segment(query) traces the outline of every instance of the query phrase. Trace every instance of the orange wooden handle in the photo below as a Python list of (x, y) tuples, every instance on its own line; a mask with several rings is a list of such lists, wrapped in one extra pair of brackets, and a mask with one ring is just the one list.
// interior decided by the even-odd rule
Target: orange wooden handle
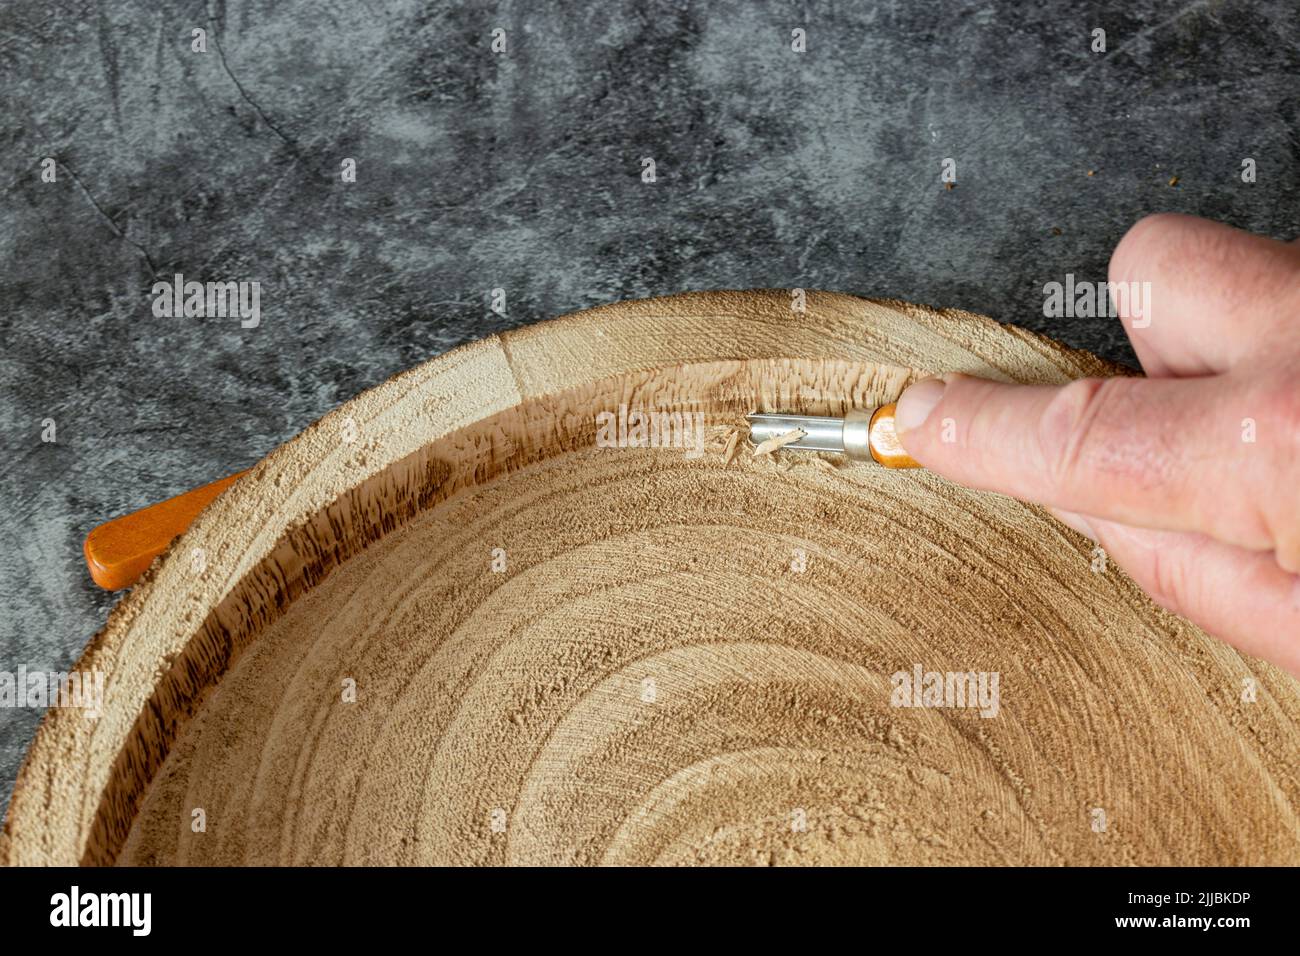
[(920, 468), (920, 464), (907, 454), (898, 438), (895, 425), (896, 403), (891, 403), (876, 409), (870, 421), (869, 430), (870, 452), (875, 461), (889, 468)]
[(107, 522), (93, 529), (85, 539), (83, 550), (92, 579), (103, 589), (116, 590), (128, 587), (136, 582), (157, 555), (166, 550), (175, 537), (185, 531), (204, 508), (244, 473), (240, 472)]

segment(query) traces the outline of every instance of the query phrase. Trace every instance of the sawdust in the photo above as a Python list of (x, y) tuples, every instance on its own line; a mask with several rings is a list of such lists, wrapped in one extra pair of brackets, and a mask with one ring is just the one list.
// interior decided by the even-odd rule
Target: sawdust
[[(1249, 708), (1238, 698), (1245, 662), (1147, 602), (1119, 572), (1093, 573), (1089, 545), (1042, 513), (1003, 498), (957, 489), (928, 474), (837, 464), (819, 455), (737, 456), (738, 425), (711, 427), (702, 460), (671, 451), (589, 449), (561, 454), (442, 503), (339, 568), (254, 641), (176, 742), (135, 823), (119, 862), (205, 864), (649, 863), (1160, 864), (1298, 863), (1296, 754), (1274, 752), (1296, 707), (1263, 692)], [(999, 674), (1000, 706), (992, 719), (971, 708), (897, 706), (891, 683), (919, 665), (926, 671)], [(202, 807), (207, 830), (192, 832), (193, 809)]]

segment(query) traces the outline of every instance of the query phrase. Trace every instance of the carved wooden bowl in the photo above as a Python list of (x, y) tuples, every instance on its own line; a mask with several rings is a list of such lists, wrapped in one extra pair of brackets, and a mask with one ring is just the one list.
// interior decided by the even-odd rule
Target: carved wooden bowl
[[(221, 495), (119, 605), (78, 666), (108, 675), (103, 716), (51, 710), (15, 787), (0, 847), (4, 863), (276, 864), (575, 863), (1298, 864), (1298, 684), (1280, 671), (1242, 656), (1151, 604), (1115, 566), (1096, 567), (1091, 545), (1040, 510), (936, 478), (784, 452), (758, 460), (737, 433), (738, 416), (755, 409), (832, 414), (893, 399), (919, 373), (946, 369), (1029, 383), (1119, 372), (1096, 358), (968, 314), (812, 292), (802, 313), (786, 291), (693, 294), (603, 307), (478, 342), (428, 362), (349, 402), (270, 455)], [(702, 414), (704, 449), (595, 447), (597, 415), (621, 409)]]

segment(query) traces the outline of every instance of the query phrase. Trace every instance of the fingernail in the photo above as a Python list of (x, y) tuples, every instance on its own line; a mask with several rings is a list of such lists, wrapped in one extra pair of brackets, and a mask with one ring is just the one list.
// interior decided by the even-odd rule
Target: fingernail
[(896, 428), (900, 431), (905, 431), (920, 427), (926, 420), (943, 395), (946, 383), (937, 378), (927, 378), (908, 387), (902, 394), (897, 403), (895, 417)]
[(1051, 513), (1060, 521), (1080, 534), (1096, 542), (1098, 538), (1088, 521), (1081, 515), (1073, 512), (1050, 508)]

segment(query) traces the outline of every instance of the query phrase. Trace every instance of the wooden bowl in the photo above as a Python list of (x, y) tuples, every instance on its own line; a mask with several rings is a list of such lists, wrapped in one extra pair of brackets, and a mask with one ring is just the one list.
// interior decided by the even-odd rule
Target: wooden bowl
[[(78, 669), (108, 674), (103, 715), (51, 709), (19, 775), (0, 844), (3, 863), (552, 863), (737, 862), (1221, 864), (1299, 863), (1296, 682), (1240, 655), (1151, 604), (1124, 575), (1042, 511), (936, 478), (789, 454), (754, 461), (746, 444), (726, 450), (740, 415), (755, 409), (830, 414), (887, 401), (926, 370), (958, 370), (1009, 381), (1054, 382), (1121, 371), (1093, 357), (968, 314), (812, 292), (802, 312), (788, 291), (697, 293), (599, 308), (475, 343), (426, 363), (352, 400), (270, 455), (220, 496), (122, 602), (84, 653)], [(621, 408), (704, 414), (707, 448), (698, 456), (678, 448), (596, 448), (597, 416)], [(954, 674), (974, 690), (958, 702)]]

